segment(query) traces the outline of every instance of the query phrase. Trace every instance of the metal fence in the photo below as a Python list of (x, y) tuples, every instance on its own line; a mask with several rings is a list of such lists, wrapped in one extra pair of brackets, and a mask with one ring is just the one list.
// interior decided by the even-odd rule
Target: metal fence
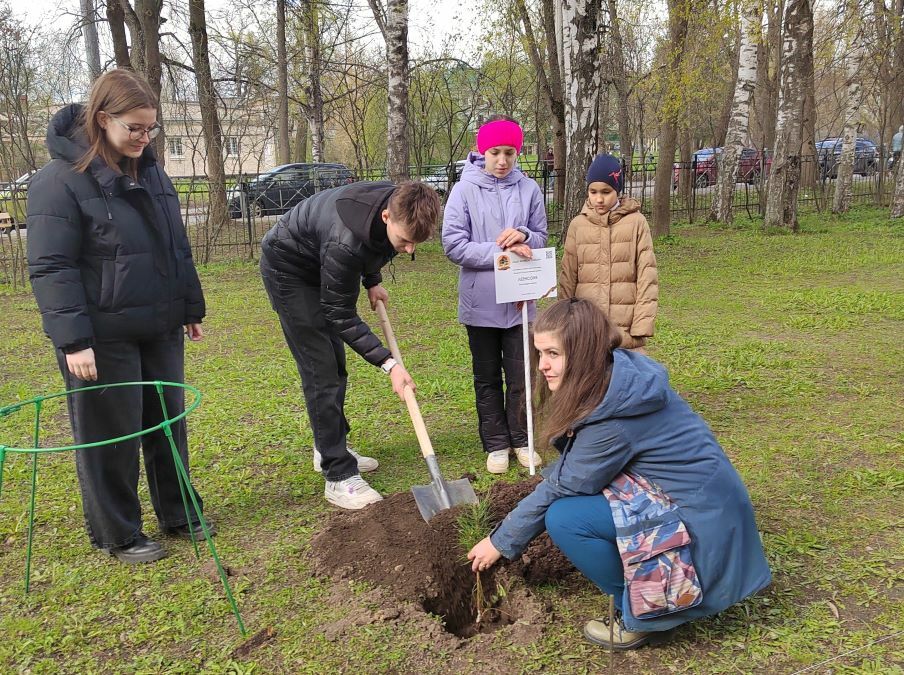
[[(173, 177), (182, 208), (182, 213), (196, 260), (202, 263), (227, 259), (250, 259), (256, 256), (261, 238), (282, 214), (319, 191), (358, 180), (385, 180), (387, 175), (381, 170), (368, 170), (355, 173), (338, 164), (321, 169), (313, 168), (290, 179), (275, 180), (272, 174), (230, 177), (227, 181), (227, 220), (215, 223), (209, 218), (210, 188), (206, 177)], [(671, 215), (675, 222), (698, 222), (708, 217), (716, 189), (719, 171), (719, 157), (672, 164)], [(25, 242), (27, 238), (25, 223), (27, 187), (11, 186), (4, 190), (0, 185), (0, 284), (15, 287), (26, 286)], [(759, 154), (742, 160), (734, 197), (735, 218), (758, 216), (765, 210), (765, 184), (771, 168), (771, 158)], [(800, 210), (822, 210), (830, 207), (835, 185), (835, 166), (830, 157), (813, 156), (802, 159), (801, 186), (798, 198)], [(888, 204), (894, 184), (889, 165), (879, 156), (868, 162), (856, 161), (852, 200), (859, 204)], [(538, 183), (544, 196), (553, 242), (565, 222), (576, 214), (565, 214), (556, 196), (558, 183), (562, 178), (547, 162), (521, 162), (520, 169)], [(638, 200), (647, 215), (652, 207), (656, 160), (651, 158), (625, 165), (625, 194)], [(459, 161), (450, 165), (413, 168), (410, 175), (434, 188), (444, 201), (453, 185), (460, 180), (463, 163)]]

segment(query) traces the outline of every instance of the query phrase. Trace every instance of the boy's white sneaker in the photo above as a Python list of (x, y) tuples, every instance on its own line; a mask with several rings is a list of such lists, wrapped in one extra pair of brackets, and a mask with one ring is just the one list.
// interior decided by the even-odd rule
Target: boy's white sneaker
[(352, 510), (359, 510), (384, 498), (368, 484), (360, 475), (356, 475), (341, 481), (326, 481), (324, 495), (329, 502), (341, 508)]
[(506, 473), (509, 467), (509, 459), (510, 449), (503, 449), (488, 453), (486, 463), (488, 472), (495, 474), (499, 474)]
[[(528, 468), (530, 467), (530, 457), (531, 453), (529, 447), (518, 447), (514, 451), (518, 461), (523, 467)], [(533, 459), (534, 467), (539, 467), (542, 463), (542, 459), (539, 454), (534, 451), (533, 454)]]
[[(363, 473), (375, 471), (379, 465), (378, 461), (374, 458), (368, 457), (361, 455), (347, 444), (347, 449), (352, 456), (356, 459), (359, 472)], [(317, 449), (315, 444), (313, 451), (313, 467), (315, 472), (322, 473), (322, 455)]]

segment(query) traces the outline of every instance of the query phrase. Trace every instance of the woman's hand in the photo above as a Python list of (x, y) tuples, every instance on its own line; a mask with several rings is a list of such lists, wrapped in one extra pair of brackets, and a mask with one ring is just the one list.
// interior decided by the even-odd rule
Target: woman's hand
[(77, 352), (66, 354), (66, 360), (69, 371), (72, 375), (83, 381), (96, 381), (98, 378), (94, 352), (92, 348), (88, 348)]
[(493, 566), (500, 558), (501, 554), (492, 543), (489, 537), (486, 537), (473, 547), (468, 554), (468, 559), (472, 561), (472, 571), (477, 572), (486, 570)]
[(508, 250), (516, 254), (525, 259), (530, 260), (532, 259), (532, 251), (528, 245), (524, 243), (509, 246)]
[(513, 228), (505, 228), (497, 238), (496, 243), (501, 249), (508, 249), (517, 244), (523, 243), (527, 240), (527, 236), (524, 233)]
[(203, 339), (204, 335), (202, 325), (197, 323), (193, 323), (185, 325), (185, 333), (189, 340), (194, 341), (199, 341)]

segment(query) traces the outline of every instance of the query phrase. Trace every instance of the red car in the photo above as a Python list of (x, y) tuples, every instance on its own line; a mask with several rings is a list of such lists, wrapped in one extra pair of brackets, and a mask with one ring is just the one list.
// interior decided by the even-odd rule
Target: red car
[[(694, 162), (692, 163), (693, 179), (696, 187), (703, 188), (716, 184), (718, 172), (718, 157), (724, 152), (722, 147), (704, 148), (694, 152)], [(738, 181), (753, 184), (758, 183), (763, 168), (762, 153), (754, 148), (743, 148), (740, 155), (738, 174)], [(673, 189), (677, 188), (679, 182), (682, 166), (676, 163), (673, 170)], [(767, 175), (771, 166), (771, 157), (766, 157), (765, 168)]]

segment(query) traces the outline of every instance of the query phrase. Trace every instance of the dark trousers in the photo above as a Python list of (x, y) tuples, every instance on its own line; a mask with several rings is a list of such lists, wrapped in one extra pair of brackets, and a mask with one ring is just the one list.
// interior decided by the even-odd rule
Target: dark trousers
[(344, 404), (348, 378), (343, 341), (327, 323), (320, 306), (320, 288), (306, 285), (299, 279), (274, 269), (268, 263), (266, 257), (261, 257), (261, 269), (264, 285), (274, 309), (277, 313), (286, 341), (295, 360), (302, 383), (302, 389), (315, 443), (322, 457), (321, 465), (327, 481), (340, 481), (359, 473), (356, 459), (347, 451), (346, 442), (349, 426), (344, 411)]
[[(142, 528), (141, 504), (138, 496), (139, 446), (142, 450), (152, 504), (161, 527), (174, 527), (186, 524), (186, 516), (171, 448), (162, 429), (128, 441), (76, 451), (76, 464), (86, 525), (90, 540), (95, 547), (107, 549), (131, 544), (138, 538)], [(70, 394), (67, 398), (71, 426), (76, 443), (83, 444), (107, 440), (127, 435), (155, 426), (163, 421), (159, 396), (154, 387), (127, 386)], [(180, 328), (158, 339), (143, 341), (99, 341), (94, 347), (98, 378), (96, 382), (82, 381), (69, 372), (64, 352), (57, 350), (57, 358), (68, 390), (110, 383), (157, 380), (181, 383), (184, 379), (184, 335)], [(184, 411), (184, 391), (177, 387), (163, 387), (168, 418), (173, 418)], [(171, 426), (174, 440), (184, 465), (188, 469), (186, 424), (184, 418)], [(188, 493), (191, 521), (198, 521)]]
[[(466, 326), (472, 358), (472, 366), (480, 436), (485, 452), (491, 452), (505, 449), (528, 446), (527, 436), (522, 331), (521, 325), (506, 329), (471, 326)], [(506, 384), (503, 390), (503, 372)]]

